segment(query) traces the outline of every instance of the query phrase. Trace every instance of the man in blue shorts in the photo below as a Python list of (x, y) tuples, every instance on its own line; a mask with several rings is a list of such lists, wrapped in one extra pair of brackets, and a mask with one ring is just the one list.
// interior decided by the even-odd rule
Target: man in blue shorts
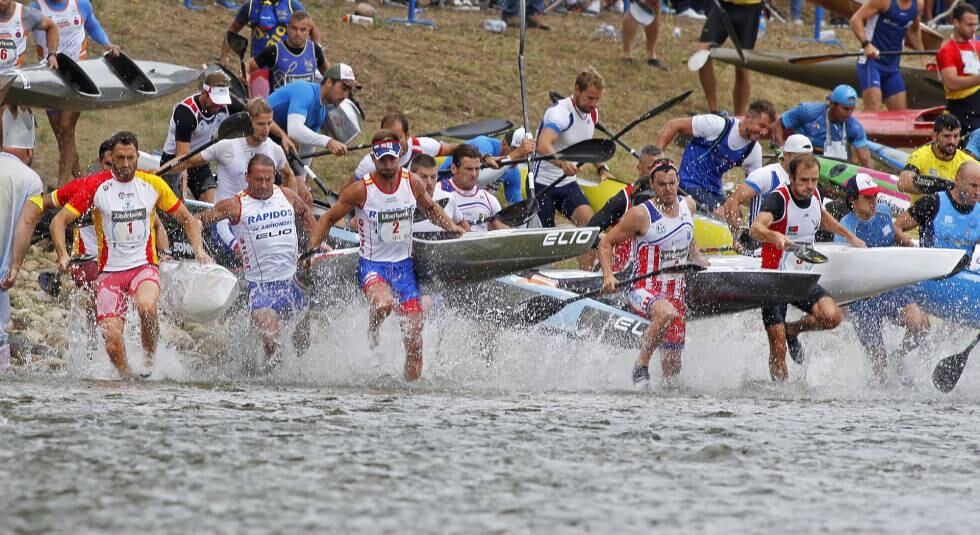
[[(840, 84), (827, 97), (828, 103), (810, 102), (802, 103), (782, 114), (775, 125), (774, 134), (776, 143), (781, 143), (785, 136), (785, 130), (790, 129), (809, 138), (815, 152), (830, 158), (857, 163), (865, 167), (873, 167), (865, 130), (859, 121), (852, 116), (858, 99), (857, 91), (849, 85)], [(849, 146), (855, 150), (849, 151)]]
[(861, 45), (864, 56), (858, 59), (857, 72), (865, 111), (879, 111), (883, 100), (889, 110), (907, 109), (907, 97), (905, 85), (899, 68), (901, 56), (897, 55), (881, 56), (881, 52), (902, 52), (906, 35), (914, 49), (924, 50), (920, 26), (920, 20), (923, 9), (923, 0), (869, 0), (856, 11), (850, 20), (851, 29)]

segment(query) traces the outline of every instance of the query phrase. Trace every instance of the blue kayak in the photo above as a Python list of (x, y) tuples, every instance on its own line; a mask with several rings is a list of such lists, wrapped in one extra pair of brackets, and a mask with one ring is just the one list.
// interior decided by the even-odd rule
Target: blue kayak
[(965, 270), (948, 279), (925, 281), (920, 283), (914, 287), (917, 302), (929, 313), (940, 318), (976, 328), (980, 328), (980, 272)]

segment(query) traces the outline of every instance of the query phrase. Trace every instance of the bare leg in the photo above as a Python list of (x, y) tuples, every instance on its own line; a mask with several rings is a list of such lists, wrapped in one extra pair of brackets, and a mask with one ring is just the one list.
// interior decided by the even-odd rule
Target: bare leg
[(423, 366), (422, 341), (423, 318), (421, 312), (408, 312), (403, 315), (401, 319), (401, 326), (406, 354), (406, 359), (404, 369), (404, 375), (406, 380), (411, 381), (417, 380), (421, 375)]
[(628, 12), (623, 18), (622, 24), (623, 42), (623, 59), (631, 59), (633, 46), (639, 24), (635, 20)]
[[(719, 110), (717, 94), (717, 82), (713, 67), (713, 62), (709, 59), (705, 64), (698, 72), (698, 77), (705, 95), (709, 110), (713, 112)], [(696, 50), (708, 50), (710, 47), (710, 43), (698, 43)]]
[(797, 336), (804, 332), (810, 331), (829, 330), (838, 326), (842, 320), (842, 315), (840, 309), (830, 296), (824, 296), (815, 304), (810, 314), (806, 315), (798, 321), (786, 324), (785, 329), (785, 336)]
[(59, 148), (59, 165), (58, 184), (62, 185), (79, 176), (80, 172), (79, 160), (75, 138), (75, 129), (80, 116), (79, 112), (61, 111), (53, 115), (47, 115)]
[(880, 88), (868, 88), (863, 91), (862, 98), (864, 105), (864, 111), (880, 111), (882, 100), (882, 94)]
[[(584, 204), (575, 208), (572, 214), (572, 219), (574, 224), (579, 227), (586, 226), (593, 216), (594, 213), (590, 205)], [(580, 269), (585, 270), (591, 270), (595, 262), (595, 250), (590, 250), (578, 258)]]
[(649, 327), (645, 330), (641, 339), (640, 350), (639, 354), (635, 362), (639, 367), (648, 367), (654, 351), (659, 347), (668, 328), (678, 315), (677, 311), (672, 304), (668, 301), (662, 299), (654, 302), (651, 306), (649, 315), (650, 323)]
[(888, 110), (903, 110), (907, 109), (907, 92), (901, 92), (894, 95), (887, 97), (884, 102)]
[(733, 89), (733, 97), (734, 113), (737, 115), (743, 115), (746, 113), (751, 93), (750, 74), (750, 70), (736, 66), (735, 73), (735, 81)]
[(374, 348), (379, 344), (379, 330), (381, 325), (397, 304), (397, 302), (389, 286), (385, 283), (375, 283), (365, 289), (365, 294), (371, 307), (369, 315), (369, 332), (371, 347)]
[(785, 381), (788, 377), (788, 371), (786, 361), (787, 346), (786, 345), (786, 328), (785, 324), (778, 324), (766, 328), (770, 348), (769, 367), (772, 380), (777, 381)]
[(148, 371), (152, 368), (159, 336), (159, 327), (157, 311), (157, 304), (160, 292), (159, 286), (155, 283), (150, 281), (145, 281), (137, 287), (134, 299), (140, 319), (142, 345), (144, 352), (145, 365)]
[(309, 348), (311, 344), (310, 331), (310, 317), (309, 312), (305, 312), (294, 332), (293, 337), (293, 342), (299, 356), (300, 355), (304, 354)]
[(268, 308), (261, 308), (252, 311), (252, 321), (258, 327), (263, 343), (266, 360), (267, 363), (273, 363), (276, 354), (279, 348), (278, 338), (279, 330), (278, 314), (274, 309)]
[(109, 317), (104, 319), (99, 323), (105, 343), (106, 350), (111, 361), (118, 371), (122, 378), (129, 378), (132, 374), (127, 362), (123, 334), (124, 320), (119, 317)]
[(656, 47), (662, 18), (658, 8), (657, 13), (658, 13), (653, 23), (645, 27), (646, 44), (646, 53), (648, 59), (657, 59)]

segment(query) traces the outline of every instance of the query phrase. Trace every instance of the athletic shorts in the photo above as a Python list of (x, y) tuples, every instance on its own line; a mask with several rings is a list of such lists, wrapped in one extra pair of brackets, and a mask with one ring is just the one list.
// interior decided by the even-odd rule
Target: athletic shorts
[[(740, 45), (745, 51), (754, 49), (757, 38), (760, 18), (762, 11), (762, 4), (738, 5), (721, 1), (721, 5), (729, 15)], [(702, 43), (711, 43), (720, 46), (730, 37), (716, 8), (713, 3), (704, 25), (698, 41)]]
[(631, 307), (635, 312), (645, 318), (650, 319), (651, 315), (650, 309), (657, 301), (665, 300), (672, 304), (679, 314), (670, 324), (665, 332), (662, 347), (669, 349), (684, 349), (686, 333), (686, 306), (683, 292), (678, 296), (657, 293), (645, 288), (633, 288), (628, 295), (628, 300)]
[(725, 200), (725, 196), (710, 190), (699, 188), (685, 188), (685, 192), (690, 196), (700, 205), (705, 206), (708, 210), (713, 211), (718, 207), (724, 204)]
[(73, 281), (76, 286), (80, 288), (88, 286), (97, 281), (99, 274), (97, 260), (91, 260), (86, 262), (71, 265), (70, 270)]
[(914, 302), (908, 289), (903, 288), (860, 301), (854, 303), (848, 306), (848, 311), (853, 321), (854, 328), (863, 347), (868, 348), (882, 347), (884, 345), (881, 330), (885, 317), (895, 322), (900, 319), (902, 309)]
[(97, 321), (112, 317), (123, 317), (126, 311), (127, 298), (134, 296), (139, 286), (145, 282), (151, 282), (159, 287), (160, 283), (159, 271), (157, 266), (148, 264), (128, 270), (117, 272), (104, 272), (100, 274), (96, 282), (96, 317)]
[(880, 70), (874, 63), (869, 61), (863, 64), (858, 64), (856, 68), (859, 82), (859, 92), (863, 93), (866, 89), (877, 88), (881, 90), (884, 99), (902, 92), (907, 91), (900, 71), (889, 72)]
[(308, 307), (307, 300), (294, 279), (277, 281), (261, 282), (248, 282), (248, 288), (251, 310), (264, 309), (271, 309), (276, 311), (280, 317), (287, 318), (296, 312), (304, 310)]
[(396, 262), (378, 262), (359, 258), (358, 277), (362, 289), (366, 290), (373, 285), (383, 283), (387, 285), (398, 299), (400, 312), (421, 312), (421, 294), (417, 286), (413, 262), (411, 258)]
[[(553, 187), (536, 197), (538, 202), (538, 214), (542, 227), (555, 227), (555, 209), (560, 211), (565, 217), (571, 219), (573, 211), (582, 205), (590, 205), (588, 201), (577, 182), (572, 182), (566, 185)], [(547, 186), (536, 183), (535, 190), (540, 192)]]
[[(195, 198), (198, 198), (209, 190), (217, 188), (217, 181), (208, 164), (196, 167), (186, 169), (188, 188)], [(164, 177), (172, 190), (180, 197), (182, 197), (182, 192), (181, 183), (179, 179), (179, 174), (171, 174)], [(171, 154), (165, 153), (161, 155), (160, 162), (163, 165), (175, 157)]]
[[(762, 317), (764, 326), (767, 328), (785, 323), (785, 319), (788, 308), (788, 304), (781, 304), (762, 307)], [(808, 296), (803, 300), (790, 303), (796, 308), (807, 314), (812, 313), (813, 308), (819, 300), (829, 294), (821, 286), (815, 285)]]

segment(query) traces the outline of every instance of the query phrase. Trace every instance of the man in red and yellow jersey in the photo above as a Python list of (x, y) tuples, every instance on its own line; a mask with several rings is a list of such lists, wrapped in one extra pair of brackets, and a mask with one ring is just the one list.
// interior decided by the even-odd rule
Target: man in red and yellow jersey
[(91, 176), (54, 218), (51, 225), (51, 237), (58, 255), (59, 269), (64, 273), (69, 271), (69, 257), (64, 239), (66, 226), (91, 208), (97, 237), (99, 274), (96, 284), (96, 300), (97, 320), (102, 329), (110, 359), (124, 378), (132, 375), (127, 362), (123, 337), (124, 317), (127, 297), (134, 299), (140, 318), (145, 370), (140, 376), (147, 377), (152, 368), (159, 332), (157, 317), (157, 303), (159, 296), (159, 276), (154, 224), (156, 208), (172, 215), (182, 224), (199, 262), (207, 263), (212, 261), (203, 248), (200, 222), (193, 217), (161, 177), (136, 170), (138, 155), (138, 140), (130, 132), (119, 132), (111, 138), (112, 170)]
[(952, 10), (952, 20), (954, 31), (951, 38), (937, 51), (936, 61), (944, 87), (947, 111), (958, 118), (963, 128), (963, 135), (968, 135), (980, 126), (980, 115), (977, 110), (980, 105), (980, 44), (973, 38), (978, 26), (978, 15), (975, 7), (967, 3), (961, 3)]

